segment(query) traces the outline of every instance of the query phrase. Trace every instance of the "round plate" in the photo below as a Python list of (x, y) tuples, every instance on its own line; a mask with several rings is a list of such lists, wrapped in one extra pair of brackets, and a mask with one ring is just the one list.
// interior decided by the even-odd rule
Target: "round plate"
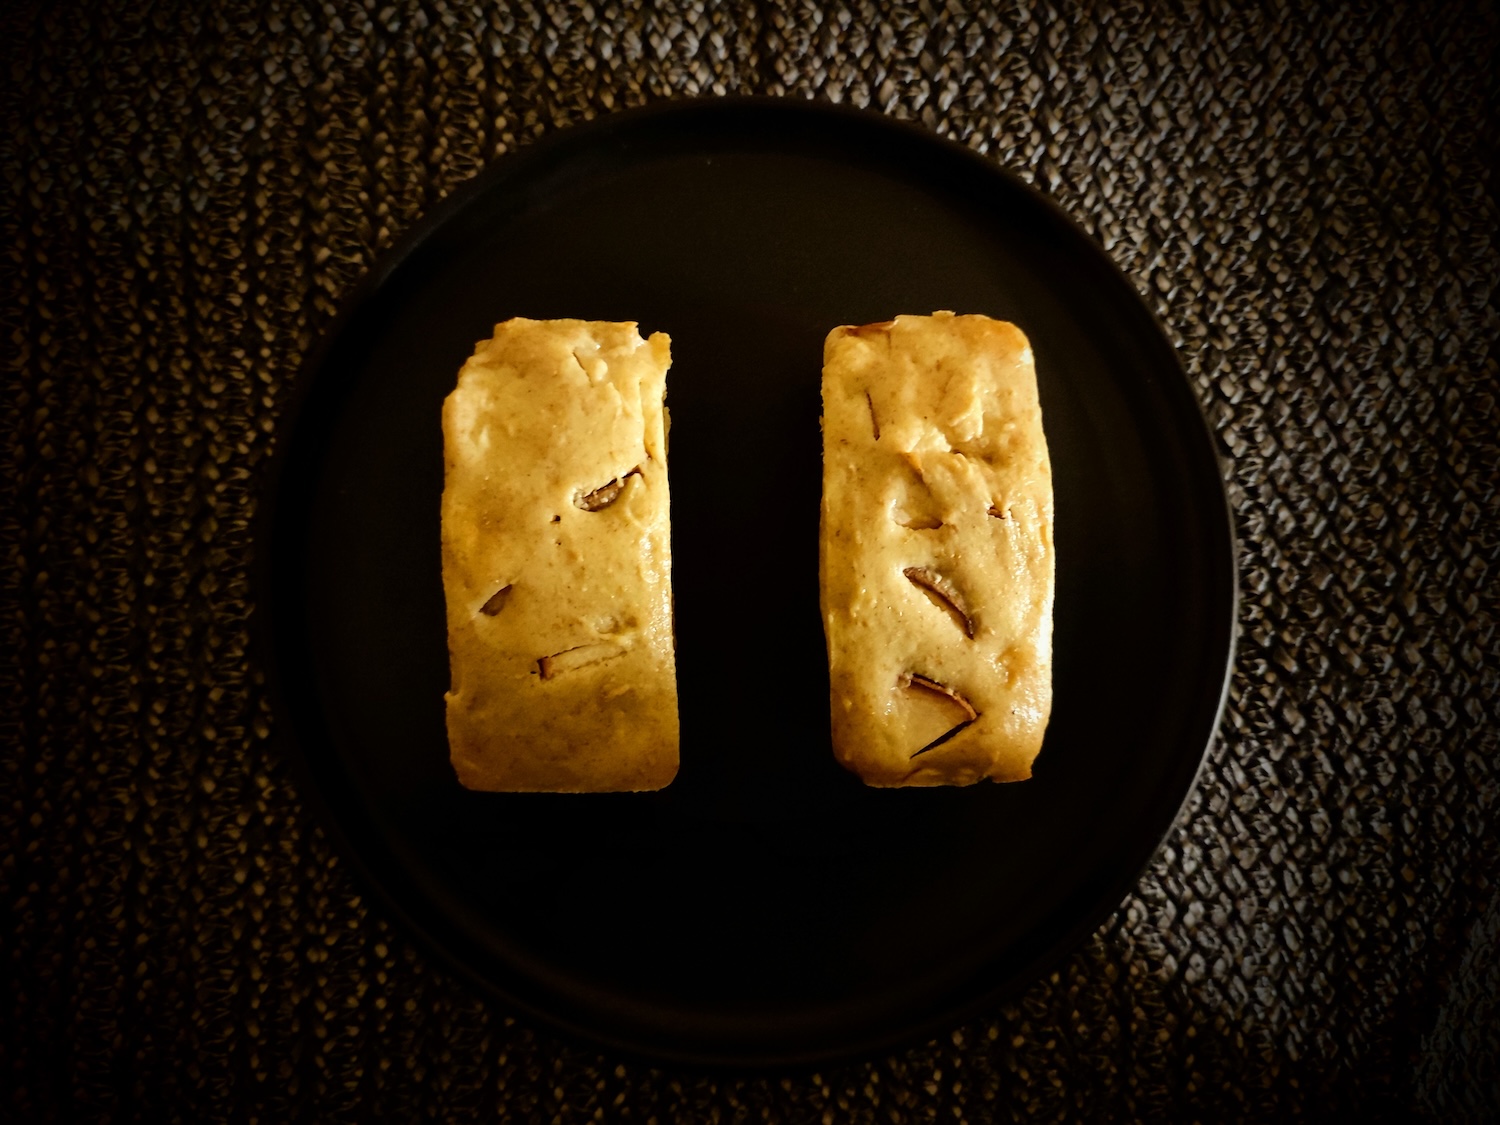
[[(1027, 981), (1083, 939), (1129, 891), (1183, 803), (1219, 719), (1231, 655), (1236, 592), (1232, 531), (1215, 452), (1194, 396), (1155, 320), (1100, 249), (1034, 191), (970, 151), (879, 116), (793, 101), (722, 100), (661, 105), (565, 131), (499, 162), (427, 216), (354, 294), (303, 376), (301, 404), (286, 421), (260, 527), (259, 616), (283, 733), (290, 733), (335, 835), (391, 909), (454, 964), (517, 1006), (591, 1038), (647, 1056), (716, 1064), (793, 1064), (858, 1053), (934, 1030)], [(443, 469), (440, 405), (475, 342), (516, 316), (631, 321), (672, 336), (670, 474), (682, 746), (679, 778), (660, 794), (496, 795), (462, 790), (448, 763), (443, 704), (448, 672), (438, 530)], [(817, 581), (822, 339), (832, 327), (942, 309), (986, 314), (1020, 324), (1033, 343), (1056, 492), (1055, 704), (1032, 781), (945, 789), (869, 790), (833, 760)]]

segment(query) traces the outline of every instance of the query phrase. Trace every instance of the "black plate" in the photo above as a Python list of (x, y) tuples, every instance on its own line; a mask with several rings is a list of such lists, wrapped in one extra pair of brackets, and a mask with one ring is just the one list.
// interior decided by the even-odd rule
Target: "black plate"
[[(1232, 649), (1235, 591), (1233, 536), (1215, 453), (1194, 396), (1156, 322), (1102, 251), (1034, 191), (971, 152), (885, 118), (796, 101), (723, 100), (652, 107), (567, 131), (500, 161), (420, 223), (353, 296), (303, 378), (304, 400), (285, 426), (261, 529), (260, 615), (280, 711), (336, 835), (393, 911), (452, 962), (518, 1006), (597, 1040), (652, 1056), (709, 1063), (796, 1064), (872, 1049), (943, 1025), (1025, 982), (1095, 928), (1137, 879), (1184, 800), (1218, 721)], [(442, 706), (448, 677), (439, 564), (440, 404), (474, 342), (513, 315), (637, 321), (672, 337), (670, 465), (682, 739), (681, 775), (659, 795), (481, 795), (460, 789), (448, 764)], [(985, 313), (1019, 323), (1033, 340), (1056, 487), (1055, 711), (1032, 781), (961, 789), (869, 790), (835, 764), (829, 747), (827, 676), (817, 598), (821, 343), (830, 327), (940, 309)]]

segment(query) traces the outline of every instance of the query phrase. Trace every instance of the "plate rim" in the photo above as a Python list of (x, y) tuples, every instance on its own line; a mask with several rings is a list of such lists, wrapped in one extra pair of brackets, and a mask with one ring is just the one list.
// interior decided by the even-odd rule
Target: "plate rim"
[[(296, 367), (274, 426), (275, 445), (260, 474), (252, 530), (250, 652), (262, 675), (272, 720), (269, 743), (293, 776), (303, 825), (320, 830), (369, 894), (426, 950), (484, 994), (587, 1046), (606, 1048), (651, 1065), (666, 1063), (695, 1069), (753, 1071), (805, 1069), (910, 1046), (1020, 992), (1068, 958), (1113, 914), (1153, 863), (1196, 790), (1221, 728), (1237, 659), (1241, 594), (1238, 537), (1223, 459), (1202, 402), (1160, 317), (1098, 240), (1049, 195), (997, 160), (915, 121), (821, 99), (757, 94), (663, 99), (559, 127), (494, 158), (426, 210), (383, 251), (378, 251), (364, 275), (340, 298), (335, 313)], [(1222, 521), (1225, 574), (1204, 573), (1208, 582), (1227, 582), (1227, 621), (1204, 621), (1223, 647), (1217, 699), (1190, 771), (1184, 754), (1160, 792), (1181, 791), (1160, 829), (1141, 834), (1143, 854), (1095, 896), (1094, 906), (998, 984), (979, 989), (963, 1003), (944, 1007), (922, 1019), (815, 1049), (745, 1052), (682, 1049), (633, 1040), (557, 1013), (520, 996), (472, 965), (412, 914), (353, 842), (320, 781), (290, 702), (279, 660), (274, 585), (279, 499), (296, 439), (307, 420), (307, 404), (331, 353), (356, 315), (438, 231), (501, 180), (524, 173), (525, 166), (559, 150), (666, 116), (745, 112), (849, 122), (903, 134), (909, 142), (945, 148), (950, 159), (960, 159), (971, 175), (996, 179), (1024, 195), (1091, 252), (1116, 290), (1150, 323), (1164, 381), (1187, 396), (1198, 422), (1191, 437), (1213, 461), (1217, 489), (1197, 484)]]

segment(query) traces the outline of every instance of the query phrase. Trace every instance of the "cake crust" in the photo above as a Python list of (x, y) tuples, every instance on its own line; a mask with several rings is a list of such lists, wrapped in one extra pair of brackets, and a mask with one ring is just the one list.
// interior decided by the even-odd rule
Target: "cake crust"
[(672, 629), (670, 535), (664, 399), (671, 340), (660, 332), (642, 341), (635, 323), (513, 319), (500, 324), (464, 365), (442, 411), (446, 479), (441, 504), (442, 571), (447, 610), (451, 686), (445, 698), (450, 757), (462, 785), (479, 790), (576, 792), (659, 789), (671, 781), (677, 771), (679, 730)]
[(1006, 782), (1028, 778), (1050, 715), (1052, 614), (1055, 578), (1052, 482), (1030, 345), (1019, 327), (983, 316), (938, 313), (834, 330), (826, 338), (823, 375), (824, 478), (820, 543), (821, 605), (829, 657), (833, 746), (839, 761), (873, 786), (969, 784), (985, 777)]

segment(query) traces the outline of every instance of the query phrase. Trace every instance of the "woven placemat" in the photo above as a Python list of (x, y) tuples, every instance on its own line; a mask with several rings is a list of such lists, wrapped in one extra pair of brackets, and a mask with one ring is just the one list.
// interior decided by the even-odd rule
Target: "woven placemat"
[[(6, 647), (0, 717), (0, 1119), (26, 1121), (816, 1121), (1493, 1119), (1500, 1114), (1500, 895), (1497, 602), (1497, 279), (1500, 18), (1490, 5), (1097, 5), (918, 3), (893, 14), (886, 5), (559, 3), (101, 3), (6, 6), (0, 27), (0, 271), (7, 468), (0, 497)], [(761, 92), (847, 102), (918, 120), (989, 155), (1047, 191), (1101, 242), (1165, 322), (1219, 437), (1242, 543), (1242, 644), (1226, 718), (1197, 791), (1133, 895), (1051, 978), (936, 1041), (813, 1074), (709, 1075), (616, 1059), (515, 1017), (447, 973), (374, 907), (301, 809), (272, 732), (261, 674), (246, 651), (255, 488), (301, 356), (382, 247), (489, 160), (569, 123), (658, 98)]]

